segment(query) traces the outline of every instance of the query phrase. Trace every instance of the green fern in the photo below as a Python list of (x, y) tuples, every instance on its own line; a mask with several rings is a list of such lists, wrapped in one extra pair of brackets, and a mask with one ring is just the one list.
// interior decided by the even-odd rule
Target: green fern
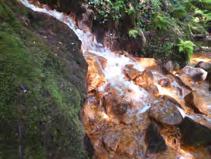
[(158, 29), (161, 30), (167, 30), (171, 24), (170, 25), (170, 20), (167, 16), (159, 14), (156, 14), (154, 17), (153, 22), (153, 26)]
[(189, 61), (191, 57), (192, 57), (195, 45), (192, 41), (188, 41), (180, 40), (179, 45), (178, 43), (179, 48), (179, 52), (181, 53), (185, 53), (187, 56)]
[(140, 30), (135, 28), (131, 29), (130, 29), (128, 33), (129, 37), (136, 39), (140, 34)]

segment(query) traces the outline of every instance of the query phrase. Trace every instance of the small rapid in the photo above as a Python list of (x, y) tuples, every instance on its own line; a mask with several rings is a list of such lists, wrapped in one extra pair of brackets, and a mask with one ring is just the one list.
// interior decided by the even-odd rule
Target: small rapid
[[(86, 32), (78, 28), (74, 21), (70, 16), (60, 12), (43, 7), (39, 7), (31, 3), (27, 0), (19, 0), (26, 7), (34, 11), (46, 14), (53, 17), (67, 25), (77, 36), (81, 43), (81, 50), (89, 65), (90, 56), (93, 61), (96, 75), (95, 75), (93, 70), (88, 71), (88, 74), (99, 77), (102, 76), (106, 79), (100, 82), (101, 84), (94, 85), (94, 92), (93, 90), (88, 93), (87, 101), (83, 109), (83, 122), (86, 132), (90, 138), (98, 155), (97, 158), (103, 154), (114, 155), (112, 151), (120, 151), (126, 153), (131, 159), (131, 156), (140, 159), (147, 158), (144, 153), (146, 150), (143, 139), (145, 135), (144, 131), (146, 130), (151, 120), (148, 116), (147, 112), (153, 105), (157, 105), (157, 103), (162, 102), (168, 106), (176, 105), (176, 110), (181, 114), (177, 115), (182, 118), (188, 117), (195, 120), (195, 119), (206, 120), (210, 122), (210, 118), (204, 115), (199, 115), (192, 113), (187, 113), (190, 108), (186, 109), (184, 99), (185, 96), (190, 93), (190, 90), (179, 83), (173, 74), (167, 77), (161, 73), (160, 69), (152, 69), (147, 72), (147, 65), (142, 64), (142, 59), (134, 58), (126, 53), (124, 54), (119, 54), (110, 50), (109, 48), (105, 48), (102, 44), (98, 43), (94, 36), (91, 32), (87, 31)], [(192, 154), (180, 148), (176, 149), (171, 143), (167, 143), (170, 148), (167, 150), (167, 154), (163, 154), (159, 159), (169, 159), (168, 153), (171, 154), (173, 159), (195, 159)], [(158, 99), (158, 94), (161, 96), (169, 96), (176, 100), (179, 104), (171, 103), (172, 99), (162, 100)], [(169, 83), (168, 87), (161, 86), (163, 81)], [(113, 150), (108, 152), (101, 147), (108, 147)], [(121, 109), (117, 108), (113, 108), (113, 105), (119, 105), (121, 102)], [(170, 117), (171, 117), (175, 114), (167, 112)], [(98, 75), (101, 71), (103, 75)], [(90, 80), (99, 80), (100, 78)], [(160, 110), (165, 113), (166, 110)], [(119, 158), (114, 156), (114, 159)], [(113, 113), (115, 110), (117, 114)], [(126, 102), (123, 105), (122, 102)], [(177, 105), (183, 105), (180, 107)], [(153, 158), (153, 156), (148, 158)]]
[[(133, 81), (129, 81), (125, 79), (125, 74), (124, 76), (123, 70), (126, 65), (132, 65), (138, 70), (143, 72), (144, 68), (140, 66), (137, 62), (130, 58), (125, 55), (119, 55), (113, 52), (107, 48), (103, 47), (103, 45), (99, 43), (97, 43), (93, 34), (87, 31), (85, 32), (79, 29), (78, 28), (75, 24), (75, 23), (71, 18), (71, 17), (55, 10), (50, 10), (46, 8), (42, 8), (38, 7), (33, 4), (32, 4), (27, 0), (20, 0), (26, 7), (31, 9), (36, 12), (44, 13), (49, 15), (66, 24), (69, 28), (75, 32), (79, 39), (82, 43), (81, 47), (82, 51), (85, 56), (90, 53), (106, 59), (107, 61), (106, 67), (102, 70), (107, 81), (107, 82), (104, 86), (109, 83), (110, 85), (119, 91), (119, 93), (124, 94), (126, 89), (132, 90), (133, 94), (134, 95), (127, 98), (132, 98), (131, 100), (142, 102), (149, 97), (147, 97), (147, 92), (143, 89), (136, 85)], [(103, 88), (102, 86), (101, 89)]]

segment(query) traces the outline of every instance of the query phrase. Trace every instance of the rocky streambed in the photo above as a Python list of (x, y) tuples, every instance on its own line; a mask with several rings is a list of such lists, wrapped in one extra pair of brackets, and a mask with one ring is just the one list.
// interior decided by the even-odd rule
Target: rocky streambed
[(92, 147), (94, 158), (101, 159), (127, 159), (131, 158), (138, 159), (152, 158), (161, 159), (207, 159), (211, 158), (211, 97), (210, 88), (211, 54), (201, 54), (194, 56), (189, 66), (180, 69), (175, 69), (174, 64), (170, 61), (164, 64), (159, 64), (154, 59), (140, 58), (134, 57), (123, 51), (113, 52), (96, 42), (95, 38), (89, 31), (85, 31), (78, 29), (71, 17), (67, 15), (49, 9), (42, 5), (37, 7), (25, 0), (20, 0), (24, 5), (35, 11), (45, 13), (54, 17), (68, 25), (75, 33), (81, 41), (83, 54), (88, 64), (87, 85), (88, 95), (85, 103), (81, 111), (81, 118), (84, 126), (85, 132), (91, 144), (89, 148)]

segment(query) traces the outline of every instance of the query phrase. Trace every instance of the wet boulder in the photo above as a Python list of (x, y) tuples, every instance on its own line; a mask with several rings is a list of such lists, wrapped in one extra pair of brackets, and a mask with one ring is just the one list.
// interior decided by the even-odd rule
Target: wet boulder
[(128, 109), (131, 107), (131, 104), (125, 100), (121, 97), (117, 95), (114, 92), (104, 96), (103, 99), (103, 106), (107, 115), (111, 117), (120, 120), (118, 121), (122, 121), (127, 114)]
[(186, 95), (184, 99), (185, 101), (186, 106), (187, 106), (192, 109), (196, 113), (202, 113), (207, 115), (211, 115), (211, 100), (209, 94), (208, 95), (200, 94), (196, 91), (192, 91), (190, 94)]
[(187, 66), (183, 68), (182, 71), (185, 75), (191, 79), (196, 82), (204, 81), (207, 77), (207, 73), (208, 74), (204, 69), (200, 68), (195, 68), (191, 66)]
[(165, 151), (167, 148), (165, 141), (163, 138), (160, 134), (158, 127), (155, 123), (151, 122), (146, 131), (145, 141), (147, 145), (147, 153), (157, 153)]
[(201, 68), (208, 72), (209, 73), (210, 72), (211, 74), (211, 62), (205, 62), (201, 61), (198, 63), (197, 64), (195, 67), (197, 68)]
[(135, 83), (140, 86), (144, 88), (150, 88), (153, 84), (154, 80), (152, 72), (148, 70), (145, 70), (135, 79)]
[(208, 74), (206, 80), (208, 81), (209, 85), (209, 91), (211, 91), (211, 62), (205, 62), (201, 61), (194, 67), (198, 67), (203, 69), (208, 72)]
[(97, 61), (97, 57), (89, 56), (85, 58), (87, 59), (86, 60), (88, 64), (88, 71), (87, 78), (88, 92), (89, 92), (97, 88), (98, 87), (102, 86), (105, 82), (106, 81), (102, 71), (100, 68), (101, 68), (100, 64)]
[(103, 140), (102, 138), (103, 141), (102, 141), (105, 146), (105, 147), (108, 151), (113, 150), (111, 151), (116, 151), (116, 150), (118, 147), (120, 140), (121, 134), (120, 132), (112, 131), (108, 131), (110, 132), (106, 132), (103, 136)]
[(89, 5), (85, 5), (83, 4), (81, 8), (83, 9), (83, 12), (79, 18), (78, 22), (78, 26), (81, 30), (88, 31), (92, 28), (94, 18), (94, 14), (93, 10), (89, 9), (88, 6)]
[(134, 65), (126, 65), (126, 66), (124, 70), (125, 75), (126, 75), (129, 80), (133, 80), (134, 81), (137, 77), (141, 75), (141, 72), (137, 70), (132, 66)]
[(179, 126), (182, 138), (181, 139), (181, 143), (185, 146), (206, 146), (211, 144), (211, 129), (208, 128), (198, 123), (197, 123), (191, 119), (187, 117), (185, 117), (181, 124)]
[(181, 123), (183, 119), (182, 114), (181, 116), (180, 112), (177, 107), (180, 107), (178, 103), (174, 100), (166, 96), (164, 96), (159, 99), (160, 100), (155, 101), (155, 102), (151, 108), (150, 108), (149, 112), (149, 116), (154, 119), (160, 123), (170, 125), (177, 125)]

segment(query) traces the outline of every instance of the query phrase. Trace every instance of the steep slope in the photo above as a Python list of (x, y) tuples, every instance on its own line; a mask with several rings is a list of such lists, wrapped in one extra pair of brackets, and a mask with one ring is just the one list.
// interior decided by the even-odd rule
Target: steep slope
[(16, 0), (0, 0), (0, 93), (0, 159), (24, 158), (41, 159), (47, 158), (56, 159), (79, 159), (86, 158), (86, 154), (83, 145), (83, 131), (79, 117), (79, 112), (86, 93), (85, 80), (87, 65), (80, 50), (80, 42), (73, 32), (63, 24), (52, 18), (42, 14), (34, 13), (24, 8)]

